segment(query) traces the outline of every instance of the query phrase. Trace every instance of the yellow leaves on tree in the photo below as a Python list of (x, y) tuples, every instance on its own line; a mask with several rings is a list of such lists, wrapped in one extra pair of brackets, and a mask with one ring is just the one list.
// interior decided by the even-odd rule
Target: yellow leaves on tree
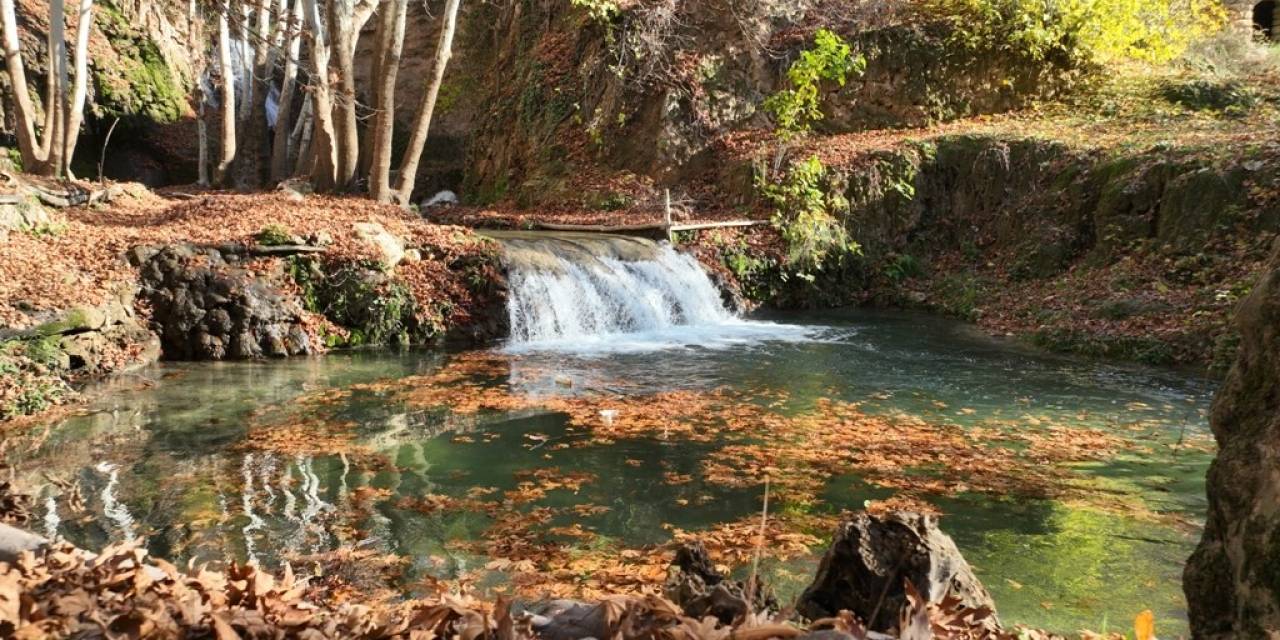
[(924, 0), (923, 7), (927, 13), (952, 20), (956, 28), (955, 41), (963, 45), (1024, 56), (1036, 62), (1055, 60), (1073, 66), (1108, 64), (1131, 60), (1159, 64), (1177, 58), (1195, 41), (1217, 32), (1226, 22), (1226, 14), (1218, 0)]

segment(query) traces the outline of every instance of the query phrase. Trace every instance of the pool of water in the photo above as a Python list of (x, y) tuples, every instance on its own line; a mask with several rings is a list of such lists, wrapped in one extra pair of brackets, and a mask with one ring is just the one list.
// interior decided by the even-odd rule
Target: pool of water
[[(813, 551), (779, 553), (764, 564), (783, 599), (799, 592), (815, 565), (823, 537), (842, 512), (904, 494), (931, 506), (994, 595), (1003, 620), (1064, 632), (1127, 628), (1137, 611), (1153, 609), (1163, 637), (1186, 633), (1180, 571), (1199, 534), (1209, 445), (1203, 418), (1215, 384), (1187, 373), (1097, 363), (1052, 356), (980, 335), (965, 325), (918, 315), (850, 312), (773, 316), (774, 325), (738, 325), (716, 335), (681, 333), (472, 352), (366, 351), (261, 363), (164, 364), (104, 386), (85, 413), (36, 431), (9, 449), (22, 485), (40, 497), (36, 529), (91, 547), (133, 538), (168, 559), (218, 562), (251, 559), (270, 565), (347, 545), (406, 557), (404, 589), (412, 593), (426, 575), (447, 580), (482, 572), (491, 561), (549, 547), (580, 564), (593, 553), (649, 552), (685, 533), (715, 532), (758, 516), (764, 487), (742, 478), (775, 464), (778, 526), (806, 537)], [(845, 458), (810, 459), (807, 437)], [(1073, 457), (1058, 450), (1064, 441), (1096, 453)], [(910, 439), (889, 451), (879, 438)]]

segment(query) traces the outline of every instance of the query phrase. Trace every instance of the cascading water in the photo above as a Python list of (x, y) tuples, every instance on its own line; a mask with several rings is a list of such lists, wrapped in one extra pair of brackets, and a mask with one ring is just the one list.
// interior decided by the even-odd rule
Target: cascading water
[(695, 259), (673, 249), (670, 245), (632, 237), (593, 234), (556, 234), (512, 233), (497, 235), (503, 244), (509, 283), (508, 308), (512, 347), (549, 346), (584, 348), (606, 344), (613, 348), (647, 348), (696, 343), (735, 341), (763, 336), (747, 334), (795, 334), (794, 330), (776, 324), (742, 321), (724, 307), (719, 291)]

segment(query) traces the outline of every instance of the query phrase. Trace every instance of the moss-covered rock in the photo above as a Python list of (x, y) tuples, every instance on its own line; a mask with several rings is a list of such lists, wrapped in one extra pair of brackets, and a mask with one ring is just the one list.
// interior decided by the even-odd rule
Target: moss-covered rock
[(95, 97), (93, 105), (96, 114), (102, 118), (137, 118), (150, 123), (162, 124), (174, 122), (188, 113), (187, 99), (188, 79), (175, 72), (174, 66), (166, 60), (153, 36), (130, 19), (114, 0), (102, 0), (98, 5), (96, 17), (97, 26), (109, 43), (114, 60), (95, 60), (91, 67)]
[(327, 263), (318, 258), (293, 258), (290, 267), (291, 276), (302, 287), (304, 303), (309, 311), (319, 313), (343, 330), (325, 334), (326, 346), (333, 347), (421, 343), (436, 336), (418, 321), (418, 304), (406, 286), (378, 266), (352, 262)]

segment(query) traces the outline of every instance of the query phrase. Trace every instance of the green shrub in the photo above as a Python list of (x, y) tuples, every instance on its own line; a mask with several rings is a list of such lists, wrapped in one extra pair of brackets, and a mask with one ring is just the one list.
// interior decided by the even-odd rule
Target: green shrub
[(289, 229), (279, 224), (270, 224), (266, 226), (255, 235), (255, 239), (259, 245), (266, 246), (278, 246), (292, 244), (293, 237)]
[(839, 36), (827, 29), (820, 29), (815, 33), (813, 46), (801, 53), (799, 58), (789, 68), (787, 74), (791, 87), (774, 94), (765, 100), (763, 108), (772, 115), (779, 133), (785, 137), (791, 137), (808, 131), (814, 122), (822, 120), (824, 116), (820, 108), (819, 91), (823, 82), (833, 82), (843, 87), (850, 74), (862, 74), (867, 63), (863, 55), (854, 55), (850, 45)]
[(888, 260), (883, 270), (884, 276), (892, 282), (898, 283), (910, 278), (914, 278), (923, 274), (923, 269), (919, 261), (913, 256), (909, 254), (897, 254)]
[(773, 226), (779, 230), (788, 247), (788, 265), (796, 269), (799, 276), (809, 278), (812, 270), (820, 270), (829, 262), (840, 263), (848, 256), (860, 253), (860, 246), (850, 238), (843, 224), (836, 214), (846, 212), (850, 205), (841, 192), (830, 184), (827, 167), (814, 155), (803, 161), (792, 163), (784, 177), (775, 183), (758, 176), (757, 185), (762, 195), (776, 207), (772, 220)]

